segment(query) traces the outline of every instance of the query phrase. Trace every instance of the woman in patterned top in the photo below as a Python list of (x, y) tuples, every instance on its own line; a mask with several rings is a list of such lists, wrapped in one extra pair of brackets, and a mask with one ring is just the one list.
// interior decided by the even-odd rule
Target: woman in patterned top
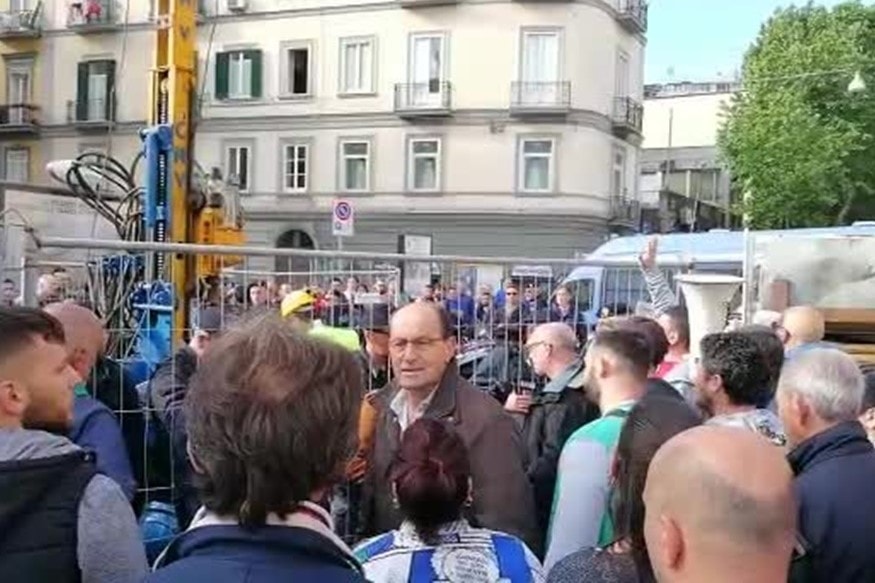
[(375, 583), (429, 583), (433, 582), (462, 583), (543, 583), (545, 577), (540, 563), (524, 543), (512, 536), (472, 526), (463, 516), (465, 507), (470, 506), (473, 487), (467, 450), (461, 438), (446, 424), (435, 419), (421, 418), (405, 430), (390, 474), (397, 504), (405, 519), (398, 529), (363, 542), (355, 549), (355, 555), (363, 565), (367, 579)]
[(560, 561), (549, 573), (548, 583), (652, 583), (654, 579), (644, 540), (644, 523), (645, 509), (642, 499), (648, 468), (653, 457), (661, 445), (677, 434), (702, 423), (697, 414), (684, 401), (656, 394), (646, 396), (631, 409), (620, 435), (615, 455), (612, 509), (616, 541), (603, 549), (591, 548), (581, 550)]

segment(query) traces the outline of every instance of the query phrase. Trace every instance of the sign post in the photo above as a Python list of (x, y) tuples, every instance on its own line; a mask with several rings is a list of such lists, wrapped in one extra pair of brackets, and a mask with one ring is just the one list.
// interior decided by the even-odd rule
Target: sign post
[(350, 201), (342, 199), (334, 199), (332, 206), (332, 233), (336, 238), (338, 251), (342, 251), (343, 247), (343, 237), (354, 237), (354, 223), (355, 217), (353, 205)]

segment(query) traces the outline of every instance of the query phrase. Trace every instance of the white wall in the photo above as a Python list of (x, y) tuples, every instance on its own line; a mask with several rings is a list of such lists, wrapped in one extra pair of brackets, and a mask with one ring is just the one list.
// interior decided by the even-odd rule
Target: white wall
[(728, 104), (732, 95), (728, 93), (716, 94), (646, 99), (644, 105), (644, 137), (643, 148), (674, 148), (715, 146), (724, 106)]

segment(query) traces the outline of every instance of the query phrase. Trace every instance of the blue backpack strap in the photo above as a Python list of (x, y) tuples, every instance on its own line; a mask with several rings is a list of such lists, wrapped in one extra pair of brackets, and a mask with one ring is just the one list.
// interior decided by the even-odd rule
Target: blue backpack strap
[(421, 549), (413, 552), (410, 564), (410, 573), (408, 579), (408, 583), (431, 583), (437, 580), (437, 574), (434, 569), (432, 564), (432, 560), (434, 553), (434, 549)]
[(513, 583), (532, 583), (532, 574), (526, 556), (523, 544), (518, 540), (507, 535), (499, 534), (493, 534), (492, 541), (498, 559), (499, 565), (500, 576), (504, 579)]

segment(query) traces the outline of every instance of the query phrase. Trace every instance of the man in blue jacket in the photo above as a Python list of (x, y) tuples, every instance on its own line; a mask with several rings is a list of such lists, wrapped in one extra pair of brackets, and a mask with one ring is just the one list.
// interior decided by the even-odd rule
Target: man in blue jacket
[(796, 476), (795, 488), (799, 505), (798, 525), (805, 553), (795, 561), (791, 573), (790, 581), (829, 581), (833, 583), (875, 581), (875, 551), (872, 546), (875, 535), (875, 497), (871, 494), (875, 479), (875, 451), (857, 417), (861, 406), (864, 389), (863, 378), (854, 360), (837, 349), (812, 349), (788, 361), (781, 374), (777, 395), (778, 408), (791, 448), (789, 460)]
[(121, 428), (112, 411), (91, 394), (87, 383), (98, 357), (102, 353), (105, 342), (105, 331), (101, 322), (92, 311), (70, 302), (49, 304), (44, 309), (63, 325), (70, 364), (81, 379), (75, 388), (74, 413), (73, 425), (68, 436), (76, 445), (95, 454), (97, 470), (116, 482), (129, 501), (133, 500), (137, 487)]

